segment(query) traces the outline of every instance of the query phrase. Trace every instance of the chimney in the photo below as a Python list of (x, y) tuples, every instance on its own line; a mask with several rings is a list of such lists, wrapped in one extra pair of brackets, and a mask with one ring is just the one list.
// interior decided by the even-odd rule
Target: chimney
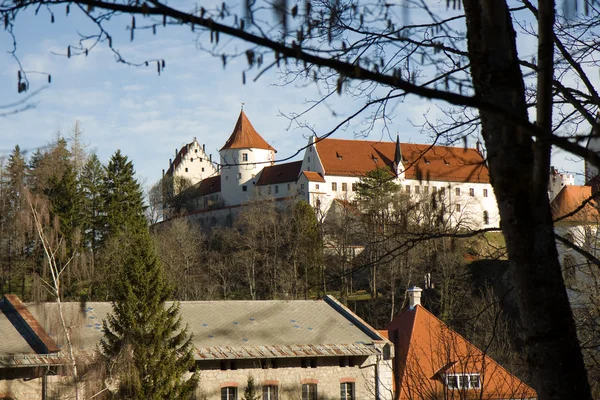
[(210, 154), (209, 157), (209, 161), (212, 162), (212, 154)]
[(163, 170), (162, 168), (162, 176), (164, 179), (165, 172), (164, 168)]
[(178, 150), (176, 147), (175, 152), (175, 156), (176, 158), (178, 154)]
[(169, 165), (172, 166), (172, 159), (169, 159)]
[(203, 144), (202, 147), (203, 152), (205, 152), (205, 144)]
[(421, 304), (421, 294), (423, 290), (419, 287), (413, 286), (407, 290), (407, 292), (409, 300), (409, 309), (413, 310), (416, 306)]

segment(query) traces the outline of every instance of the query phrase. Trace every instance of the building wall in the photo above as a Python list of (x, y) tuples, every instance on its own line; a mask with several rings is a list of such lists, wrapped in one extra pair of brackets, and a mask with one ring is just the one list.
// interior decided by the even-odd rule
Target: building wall
[[(274, 158), (274, 151), (262, 149), (225, 149), (220, 152), (221, 160), (221, 196), (224, 202), (225, 206), (237, 205), (248, 201), (254, 192), (254, 188), (259, 174), (265, 166), (271, 165)], [(248, 158), (244, 162), (244, 156)]]
[[(210, 159), (211, 157), (205, 153), (204, 146), (201, 146), (195, 138), (194, 141), (186, 146), (188, 147), (187, 153), (181, 157), (181, 161), (174, 169), (173, 177), (183, 177), (189, 179), (193, 185), (194, 184), (217, 173), (217, 171)], [(177, 153), (176, 151), (175, 157), (177, 157)]]
[(552, 174), (553, 170), (550, 175), (548, 191), (549, 198), (550, 202), (557, 196), (564, 186), (575, 185), (574, 175), (570, 174), (562, 173), (553, 173)]
[(252, 376), (262, 399), (262, 392), (261, 385), (278, 385), (279, 400), (302, 400), (302, 383), (317, 383), (318, 399), (340, 399), (340, 384), (345, 381), (354, 383), (356, 400), (376, 399), (375, 380), (376, 364), (379, 378), (379, 400), (391, 400), (393, 396), (391, 390), (392, 384), (391, 361), (384, 361), (376, 356), (356, 358), (354, 366), (340, 367), (340, 359), (332, 357), (324, 358), (316, 358), (317, 363), (316, 368), (302, 368), (300, 359), (277, 359), (277, 368), (261, 368), (260, 360), (243, 360), (236, 362), (236, 369), (221, 370), (220, 362), (200, 362), (200, 383), (196, 398), (205, 398), (209, 400), (221, 400), (221, 387), (237, 387), (237, 399), (242, 398), (249, 377)]

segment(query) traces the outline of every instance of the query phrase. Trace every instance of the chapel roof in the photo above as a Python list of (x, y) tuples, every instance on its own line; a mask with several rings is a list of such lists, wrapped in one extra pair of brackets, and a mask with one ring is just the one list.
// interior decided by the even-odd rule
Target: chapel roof
[(300, 174), (302, 163), (302, 161), (294, 161), (296, 162), (283, 163), (263, 168), (258, 181), (256, 184), (257, 186), (290, 182), (295, 182)]
[[(404, 143), (400, 143), (400, 150), (406, 178), (428, 181), (447, 181), (485, 183), (489, 183), (489, 173), (483, 157), (476, 149), (468, 148)], [(326, 174), (330, 175), (353, 176), (363, 176), (368, 172), (376, 168), (390, 168), (393, 172), (397, 146), (396, 142), (387, 142), (335, 139), (324, 139), (316, 142), (316, 148)]]
[(388, 334), (394, 345), (397, 358), (395, 372), (397, 385), (400, 389), (399, 400), (407, 400), (417, 393), (424, 398), (440, 390), (441, 381), (446, 373), (451, 374), (479, 373), (485, 398), (536, 398), (535, 391), (509, 372), (456, 332), (451, 329), (421, 305), (417, 305), (412, 309), (407, 309), (394, 319), (388, 326)]
[(275, 149), (266, 142), (258, 133), (252, 125), (243, 110), (242, 110), (232, 133), (220, 151), (228, 149), (243, 148), (255, 148), (275, 151)]
[[(592, 195), (592, 186), (567, 185), (562, 188), (551, 203), (551, 208), (553, 220), (561, 220), (557, 222), (579, 222), (596, 223), (600, 221), (600, 214), (596, 208), (597, 202), (595, 199), (591, 199)], [(572, 215), (568, 215), (574, 212), (576, 212)], [(568, 217), (562, 218), (567, 215)]]

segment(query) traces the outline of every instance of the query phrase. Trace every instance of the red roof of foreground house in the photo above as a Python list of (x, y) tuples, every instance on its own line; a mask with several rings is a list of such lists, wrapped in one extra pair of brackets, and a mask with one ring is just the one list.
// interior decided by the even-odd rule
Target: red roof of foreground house
[[(489, 183), (489, 175), (482, 156), (476, 149), (441, 146), (401, 143), (401, 152), (406, 178), (423, 180)], [(325, 139), (316, 143), (316, 148), (326, 174), (348, 176), (363, 176), (368, 172), (376, 168), (393, 168), (393, 164), (397, 143), (355, 140)]]
[(275, 184), (289, 182), (295, 182), (299, 176), (302, 164), (302, 161), (292, 162), (286, 163), (265, 167), (262, 171), (256, 186), (271, 184)]
[(598, 211), (595, 207), (597, 203), (595, 200), (590, 200), (592, 193), (592, 186), (580, 186), (570, 185), (562, 188), (561, 190), (551, 203), (551, 208), (553, 220), (561, 219), (559, 222), (591, 222), (596, 223), (600, 221), (600, 215)]
[(238, 120), (232, 133), (227, 141), (220, 151), (227, 149), (240, 148), (253, 148), (271, 150), (275, 151), (275, 149), (271, 146), (259, 135), (250, 122), (243, 110), (242, 110), (239, 116)]
[[(435, 316), (420, 305), (416, 305), (414, 309), (407, 309), (393, 320), (388, 327), (388, 334), (396, 350), (394, 365), (395, 384), (398, 400), (440, 398), (527, 399), (536, 398), (535, 391), (513, 375), (456, 332), (452, 330)], [(445, 383), (446, 376), (464, 375), (479, 374), (480, 389), (450, 389)]]

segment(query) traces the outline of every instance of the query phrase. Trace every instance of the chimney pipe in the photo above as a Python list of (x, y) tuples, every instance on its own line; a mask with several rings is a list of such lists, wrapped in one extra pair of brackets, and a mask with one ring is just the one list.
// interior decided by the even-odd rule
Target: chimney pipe
[(407, 290), (407, 292), (409, 300), (409, 309), (412, 310), (418, 305), (421, 305), (421, 294), (423, 290), (419, 287), (413, 286)]
[(164, 168), (163, 170), (162, 168), (162, 176), (164, 179), (165, 172)]
[(205, 144), (203, 144), (202, 147), (203, 152), (205, 152)]
[(212, 154), (210, 154), (209, 157), (209, 161), (212, 162)]
[(175, 157), (177, 157), (178, 151), (177, 147), (175, 150)]

